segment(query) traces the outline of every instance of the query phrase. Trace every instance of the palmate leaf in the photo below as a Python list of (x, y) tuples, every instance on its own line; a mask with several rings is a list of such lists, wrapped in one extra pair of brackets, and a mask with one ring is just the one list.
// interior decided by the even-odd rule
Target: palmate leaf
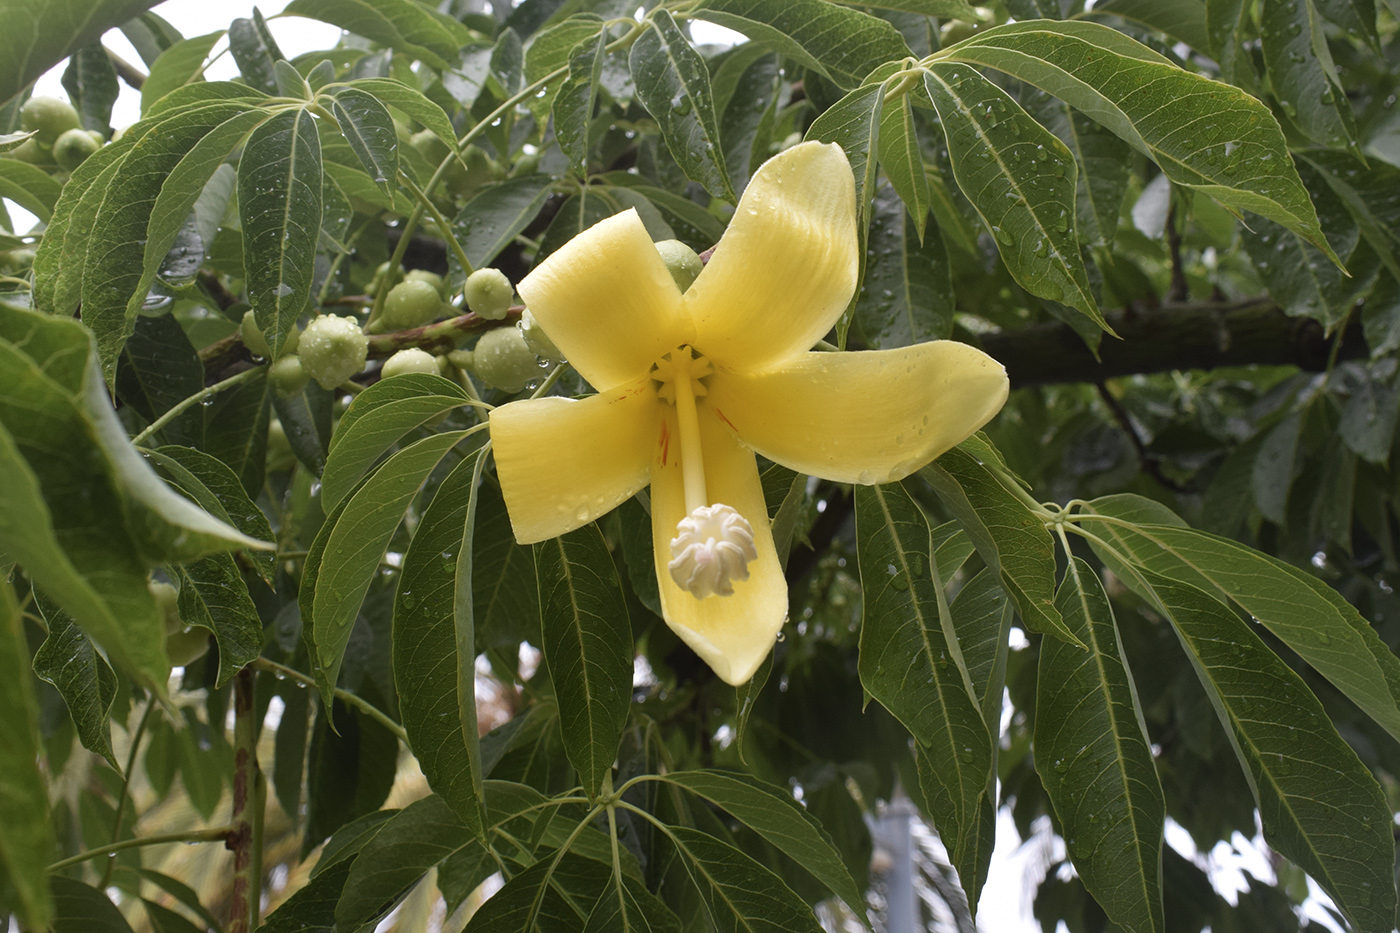
[(745, 775), (714, 771), (680, 771), (667, 774), (660, 779), (683, 788), (716, 804), (763, 837), (781, 852), (796, 861), (843, 900), (859, 915), (864, 912), (864, 899), (828, 835), (817, 820), (784, 789), (765, 784)]
[(11, 159), (0, 161), (0, 195), (13, 201), (42, 220), (49, 220), (63, 186), (38, 167)]
[(132, 933), (131, 928), (120, 911), (104, 891), (74, 879), (56, 875), (50, 877), (48, 882), (52, 897), (53, 910), (52, 933)]
[[(532, 99), (528, 104), (542, 128), (548, 121), (548, 117), (567, 85), (574, 84), (580, 79), (586, 83), (593, 65), (582, 60), (598, 57), (600, 65), (602, 54), (598, 50), (607, 46), (609, 37), (602, 18), (594, 13), (580, 13), (553, 24), (532, 37), (524, 54), (524, 79), (532, 84), (547, 79), (543, 94)], [(561, 148), (572, 160), (573, 152), (562, 146), (564, 138), (573, 134), (571, 129), (561, 135), (556, 124), (556, 136), (561, 142)], [(565, 106), (565, 110), (577, 110), (577, 100)], [(549, 78), (562, 70), (564, 74)], [(591, 118), (591, 107), (585, 119)]]
[(461, 462), (438, 488), (417, 527), (413, 541), (405, 554), (393, 614), (393, 666), (403, 726), (430, 786), (464, 828), (478, 838), (485, 838), (482, 777), (475, 697), (475, 547), (476, 514), (483, 454), (479, 451)]
[(590, 525), (534, 546), (541, 612), (543, 651), (559, 703), (566, 752), (590, 797), (596, 796), (609, 776), (630, 703), (633, 674), (633, 644), (625, 599), (611, 554), (596, 525)]
[(1072, 557), (1057, 597), (1060, 614), (1089, 648), (1087, 652), (1049, 639), (1042, 643), (1037, 684), (1035, 755), (1040, 779), (1061, 823), (1066, 844), (1081, 879), (1114, 923), (1132, 932), (1163, 930), (1161, 859), (1165, 804), (1133, 683), (1124, 659), (1113, 613), (1101, 584), (1087, 563)]
[(466, 928), (467, 933), (495, 933), (508, 930), (523, 933), (577, 933), (584, 928), (600, 896), (616, 899), (616, 892), (607, 889), (613, 872), (606, 864), (566, 852), (557, 861), (551, 857), (544, 858), (514, 876), (475, 913)]
[(859, 86), (876, 67), (908, 57), (910, 52), (899, 32), (889, 23), (865, 13), (822, 0), (703, 0), (694, 16), (736, 30), (754, 41), (790, 57), (829, 78), (842, 88), (850, 89)]
[(1029, 89), (1020, 99), (1030, 114), (1065, 143), (1083, 170), (1079, 174), (1076, 203), (1080, 240), (1085, 244), (1112, 246), (1129, 180), (1131, 159), (1128, 145), (1102, 125), (1057, 99), (1037, 90)]
[(411, 804), (388, 819), (359, 851), (335, 909), (335, 921), (344, 929), (352, 930), (379, 917), (430, 868), (465, 849), (482, 847), (476, 835), (438, 795), (431, 795)]
[(657, 123), (668, 149), (687, 176), (703, 185), (713, 196), (737, 201), (724, 161), (718, 121), (706, 63), (665, 9), (654, 12), (649, 22), (650, 28), (633, 44), (629, 57), (630, 70), (637, 88), (638, 98)]
[(330, 450), (322, 480), (322, 499), (327, 508), (334, 508), (353, 489), (373, 463), (401, 438), (430, 418), (468, 402), (469, 398), (459, 385), (440, 376), (421, 373), (409, 373), (375, 383), (357, 396), (341, 419), (331, 439)]
[(1268, 843), (1310, 874), (1330, 895), (1355, 929), (1364, 933), (1386, 933), (1393, 928), (1397, 902), (1390, 811), (1374, 778), (1336, 731), (1321, 704), (1301, 680), (1234, 612), (1200, 589), (1139, 568), (1155, 602), (1172, 623), (1249, 779)]
[(1075, 201), (1078, 171), (1071, 153), (1060, 140), (1034, 120), (1007, 94), (967, 65), (933, 64), (925, 75), (925, 86), (939, 111), (956, 181), (986, 223), (1012, 276), (1031, 294), (1068, 305), (1104, 329), (1109, 329), (1098, 309), (1078, 247)]
[(930, 203), (930, 194), (918, 135), (915, 129), (912, 107), (908, 93), (886, 98), (881, 111), (878, 149), (880, 166), (889, 182), (906, 205), (919, 240), (923, 241)]
[(1112, 518), (1110, 522), (1093, 522), (1092, 531), (1114, 549), (1094, 545), (1101, 558), (1130, 586), (1136, 585), (1131, 568), (1123, 566), (1122, 560), (1234, 601), (1289, 646), (1393, 736), (1400, 737), (1400, 662), (1356, 609), (1323, 582), (1302, 571), (1238, 543), (1180, 525), (1161, 524), (1160, 508), (1147, 510), (1136, 496), (1109, 496), (1092, 502), (1092, 512)]
[(857, 207), (863, 220), (862, 230), (866, 229), (870, 221), (870, 201), (873, 197), (885, 87), (883, 82), (871, 82), (852, 91), (816, 118), (808, 129), (805, 139), (840, 144), (850, 163), (855, 180)]
[(216, 554), (188, 563), (181, 568), (179, 611), (181, 618), (188, 624), (201, 626), (213, 632), (219, 647), (219, 668), (215, 686), (223, 686), (240, 670), (259, 656), (263, 644), (262, 624), (236, 561), (231, 554)]
[[(1337, 262), (1321, 232), (1310, 200), (1294, 169), (1280, 128), (1266, 108), (1244, 91), (1183, 70), (1120, 32), (1090, 22), (1037, 20), (999, 25), (941, 52), (952, 59), (996, 68), (1054, 95), (1103, 124), (1156, 163), (1173, 183), (1197, 189), (1234, 209), (1252, 211), (1298, 232)], [(1200, 114), (1212, 115), (1203, 123)]]
[(259, 126), (249, 138), (238, 166), (238, 202), (243, 234), (244, 267), (247, 271), (247, 292), (258, 325), (276, 359), (288, 333), (310, 301), (323, 209), (323, 174), (320, 143), (313, 116), (306, 109), (279, 112)]
[(38, 705), (30, 672), (22, 612), (9, 581), (0, 579), (0, 710), (5, 710), (0, 719), (0, 868), (5, 874), (11, 908), (15, 910), (20, 922), (33, 929), (45, 929), (54, 911), (47, 883), (47, 865), (55, 846), (45, 778), (41, 772), (43, 754), (38, 725)]
[(1033, 631), (1051, 634), (1074, 645), (1080, 642), (1059, 616), (1055, 603), (1055, 564), (1053, 540), (1040, 517), (1029, 511), (1025, 503), (1002, 484), (985, 462), (959, 446), (920, 471), (967, 532), (986, 564), (996, 569), (1008, 594), (1012, 597), (1024, 624)]
[(473, 33), (452, 17), (438, 12), (430, 6), (410, 0), (293, 0), (285, 9), (286, 13), (323, 21), (420, 59), (435, 69), (447, 69), (456, 59), (458, 49), (472, 41)]
[(359, 487), (324, 524), (307, 559), (307, 574), (316, 556), (314, 595), (306, 600), (307, 586), (303, 583), (303, 617), (310, 622), (309, 642), (314, 646), (314, 673), (328, 706), (353, 625), (383, 555), (413, 496), (449, 450), (472, 432), (467, 430), (430, 435), (396, 453)]
[(100, 42), (93, 42), (74, 51), (64, 72), (61, 82), (73, 105), (78, 110), (82, 127), (106, 135), (111, 131), (110, 123), (112, 108), (120, 92), (119, 79), (111, 59)]
[(860, 643), (859, 670), (862, 686), (905, 725), (926, 753), (922, 758), (929, 765), (922, 781), (935, 824), (967, 889), (972, 904), (983, 872), (977, 867), (982, 855), (990, 855), (979, 843), (980, 813), (991, 777), (992, 741), (966, 671), (934, 561), (929, 526), (919, 507), (900, 484), (856, 487), (857, 550), (864, 596)]

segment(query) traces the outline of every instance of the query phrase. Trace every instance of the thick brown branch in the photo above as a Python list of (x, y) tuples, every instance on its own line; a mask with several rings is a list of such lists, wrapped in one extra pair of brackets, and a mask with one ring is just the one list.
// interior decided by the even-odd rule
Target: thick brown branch
[[(1295, 366), (1317, 372), (1326, 367), (1333, 340), (1315, 320), (1288, 316), (1269, 299), (1238, 302), (1205, 302), (1144, 310), (1130, 309), (1108, 313), (1105, 318), (1122, 339), (1104, 336), (1097, 359), (1071, 327), (1058, 323), (1035, 325), (1018, 330), (981, 336), (981, 347), (1006, 367), (1014, 387), (1059, 383), (1094, 382), (1125, 375), (1255, 364)], [(1367, 350), (1359, 321), (1354, 314), (1342, 335), (1337, 358), (1341, 360), (1366, 356)]]

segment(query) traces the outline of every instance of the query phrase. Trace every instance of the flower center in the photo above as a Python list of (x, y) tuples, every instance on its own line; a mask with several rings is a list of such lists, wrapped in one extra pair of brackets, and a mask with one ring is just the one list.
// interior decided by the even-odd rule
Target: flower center
[(708, 502), (698, 418), (695, 399), (708, 393), (702, 380), (713, 371), (708, 359), (684, 345), (656, 362), (651, 377), (660, 383), (658, 397), (676, 407), (685, 504), (689, 514), (678, 523), (676, 536), (671, 539), (672, 559), (667, 566), (677, 585), (699, 598), (715, 595), (725, 596), (733, 594), (732, 580), (748, 580), (748, 562), (756, 558), (752, 525), (730, 505)]

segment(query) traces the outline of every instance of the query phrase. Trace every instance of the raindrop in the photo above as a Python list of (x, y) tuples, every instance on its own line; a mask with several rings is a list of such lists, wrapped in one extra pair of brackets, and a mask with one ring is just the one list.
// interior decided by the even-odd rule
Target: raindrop
[(992, 230), (998, 242), (1005, 246), (1011, 246), (1015, 241), (1011, 233), (1003, 228), (995, 225)]

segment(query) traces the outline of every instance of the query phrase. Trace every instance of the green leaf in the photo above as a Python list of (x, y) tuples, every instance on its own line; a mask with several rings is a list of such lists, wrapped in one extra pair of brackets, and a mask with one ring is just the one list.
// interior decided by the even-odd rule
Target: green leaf
[(664, 8), (654, 12), (649, 20), (650, 28), (633, 43), (629, 56), (629, 64), (639, 100), (656, 121), (668, 149), (687, 177), (703, 185), (712, 196), (737, 201), (724, 159), (707, 64)]
[(1335, 729), (1322, 706), (1302, 681), (1235, 613), (1201, 590), (1142, 568), (1141, 574), (1180, 638), (1250, 781), (1268, 844), (1302, 868), (1333, 898), (1354, 929), (1381, 933), (1392, 929), (1395, 915), (1394, 848), (1389, 809), (1374, 778)]
[(4, 711), (0, 718), (0, 865), (7, 883), (7, 898), (20, 923), (31, 929), (46, 929), (51, 917), (62, 914), (61, 904), (56, 911), (46, 883), (47, 864), (55, 850), (53, 825), (50, 819), (47, 781), (41, 770), (43, 751), (38, 725), (38, 704), (32, 688), (22, 612), (8, 579), (0, 581), (0, 710)]
[[(561, 141), (561, 150), (572, 159), (572, 153), (562, 145), (563, 139), (571, 133), (567, 130), (560, 136), (556, 104), (576, 77), (586, 84), (589, 78), (583, 73), (592, 71), (592, 64), (586, 60), (597, 57), (601, 64), (602, 53), (596, 50), (607, 47), (609, 37), (602, 18), (593, 13), (579, 13), (549, 26), (531, 38), (524, 55), (524, 79), (532, 84), (549, 79), (542, 92), (527, 104), (541, 126), (547, 123), (552, 111), (556, 114), (556, 139)], [(578, 105), (576, 100), (572, 105), (566, 105), (565, 110), (576, 110)], [(592, 111), (589, 107), (584, 121), (591, 119)], [(562, 77), (554, 73), (564, 71)], [(596, 81), (592, 93), (596, 94)], [(591, 93), (584, 87), (584, 94)]]
[(112, 668), (66, 612), (46, 596), (36, 593), (36, 602), (48, 627), (47, 637), (34, 655), (33, 668), (35, 675), (54, 686), (62, 697), (76, 728), (79, 739), (84, 747), (101, 756), (114, 768), (119, 768), (111, 745), (109, 712), (117, 690), (117, 680)]
[(613, 877), (613, 890), (606, 891), (599, 897), (584, 929), (584, 933), (608, 933), (615, 930), (636, 931), (640, 933), (681, 933), (683, 928), (680, 921), (667, 905), (648, 891), (642, 883), (629, 875), (622, 875), (619, 890), (617, 877)]
[(1002, 706), (1002, 692), (1005, 685), (1009, 635), (1014, 613), (1014, 606), (1001, 585), (994, 569), (985, 567), (963, 586), (950, 608), (956, 639), (961, 649), (975, 696), (981, 708), (984, 722), (999, 723)]
[(260, 11), (254, 7), (252, 18), (237, 18), (233, 20), (228, 31), (229, 51), (238, 67), (240, 73), (250, 86), (270, 95), (282, 94), (277, 77), (277, 63), (285, 60), (285, 56), (277, 45)]
[(317, 680), (328, 706), (354, 622), (391, 538), (421, 485), (450, 449), (466, 437), (470, 431), (457, 431), (431, 435), (414, 443), (395, 454), (345, 501), (339, 515), (328, 519), (317, 539), (324, 542), (309, 615)]
[(60, 196), (62, 185), (38, 167), (12, 159), (0, 160), (0, 197), (7, 198), (34, 214), (41, 220), (48, 221)]
[(549, 196), (553, 182), (552, 175), (533, 174), (511, 179), (487, 188), (472, 198), (453, 221), (453, 231), (474, 269), (486, 267), (536, 218)]
[(162, 52), (151, 66), (150, 71), (141, 88), (141, 109), (144, 114), (153, 104), (167, 93), (196, 79), (204, 66), (213, 47), (225, 35), (225, 31), (221, 30), (201, 36), (184, 39)]
[(1300, 458), (1300, 445), (1304, 420), (1302, 412), (1293, 412), (1271, 428), (1265, 436), (1253, 466), (1254, 502), (1266, 518), (1282, 526), (1286, 523), (1288, 497), (1295, 479)]
[[(204, 368), (183, 327), (172, 314), (156, 317), (140, 316), (118, 360), (115, 385), (119, 399), (148, 422), (153, 422), (176, 404), (204, 389)], [(187, 411), (167, 424), (157, 435), (163, 439), (195, 446), (202, 445), (204, 432), (204, 413), (202, 406)]]
[(1083, 169), (1079, 174), (1076, 201), (1079, 237), (1083, 244), (1109, 246), (1113, 244), (1129, 180), (1131, 152), (1127, 144), (1101, 124), (1045, 93), (1029, 89), (1022, 97), (1022, 103), (1034, 117), (1064, 142)]
[(769, 870), (740, 850), (703, 832), (685, 827), (671, 826), (665, 831), (681, 854), (685, 867), (703, 902), (715, 927), (725, 933), (818, 933), (821, 929), (807, 904)]
[(1097, 307), (1080, 254), (1076, 231), (1077, 166), (1066, 145), (1033, 119), (1011, 97), (968, 65), (934, 64), (926, 74), (925, 85), (939, 113), (946, 137), (955, 180), (990, 229), (1010, 273), (1031, 294), (1070, 306), (1105, 330), (1109, 329)]
[(129, 20), (156, 4), (157, 0), (12, 0), (6, 5), (7, 27), (0, 39), (0, 60), (11, 63), (0, 80), (0, 103), (6, 102), (75, 50), (98, 40), (104, 32)]
[(374, 462), (410, 431), (435, 416), (467, 402), (470, 398), (455, 382), (433, 374), (411, 373), (376, 383), (358, 395), (342, 417), (332, 438), (325, 470), (322, 476), (322, 500), (326, 508), (334, 508), (349, 494)]
[[(472, 561), (473, 577), (472, 593), (478, 648), (509, 647), (514, 651), (521, 641), (539, 642), (540, 614), (532, 548), (516, 544), (504, 501), (498, 488), (489, 484), (479, 488)], [(643, 521), (641, 526), (649, 530), (650, 521)], [(650, 538), (648, 533), (647, 548), (650, 553)], [(639, 585), (633, 580), (633, 589)]]
[(979, 858), (990, 854), (979, 845), (980, 810), (992, 776), (992, 741), (967, 674), (933, 556), (932, 537), (924, 513), (900, 484), (856, 487), (857, 548), (863, 595), (859, 669), (862, 686), (910, 730), (931, 767), (921, 774), (932, 817), (972, 902), (980, 885)]
[(1206, 4), (1200, 0), (1106, 0), (1093, 6), (1092, 15), (1097, 16), (1107, 15), (1119, 16), (1158, 31), (1201, 52), (1210, 53), (1211, 49), (1206, 23)]
[(983, 18), (972, 6), (962, 0), (878, 0), (878, 2), (865, 2), (865, 0), (835, 0), (846, 5), (906, 12), (946, 19), (958, 19), (968, 22), (978, 22)]
[[(589, 132), (597, 102), (608, 41), (607, 32), (601, 30), (590, 40), (587, 36), (578, 45), (568, 60), (569, 72), (552, 104), (555, 138), (576, 174), (586, 175), (589, 146)], [(538, 41), (531, 46), (531, 52), (539, 45)]]
[[(1158, 164), (1172, 182), (1199, 190), (1231, 208), (1252, 211), (1298, 232), (1337, 262), (1321, 233), (1313, 206), (1293, 167), (1281, 130), (1263, 104), (1242, 90), (1183, 70), (1116, 30), (1089, 22), (1039, 20), (1008, 24), (985, 31), (947, 50), (960, 60), (993, 67), (1047, 91), (1094, 118)], [(1202, 113), (1212, 114), (1211, 121), (1200, 123)]]
[(541, 609), (543, 652), (560, 705), (560, 714), (566, 750), (590, 798), (596, 797), (610, 775), (631, 699), (634, 651), (625, 598), (607, 544), (594, 523), (560, 537), (533, 545)]
[(911, 56), (910, 51), (898, 31), (889, 23), (865, 13), (821, 0), (705, 0), (693, 14), (699, 18), (730, 28), (817, 71), (845, 89), (857, 88), (876, 67)]
[[(479, 908), (466, 927), (466, 933), (492, 933), (510, 931), (525, 933), (574, 933), (585, 928), (588, 918), (609, 880), (611, 870), (602, 863), (571, 854), (563, 854), (558, 860), (546, 858), (519, 872)], [(616, 893), (606, 892), (602, 896), (616, 898)]]
[(248, 496), (255, 497), (262, 491), (265, 475), (267, 440), (273, 391), (264, 368), (255, 377), (231, 389), (221, 391), (205, 410), (206, 425), (204, 450), (234, 471)]
[(248, 273), (248, 294), (259, 329), (263, 332), (276, 359), (288, 333), (310, 301), (323, 206), (321, 151), (314, 120), (309, 111), (300, 109), (280, 112), (259, 126), (249, 138), (238, 166), (238, 201), (243, 233), (244, 266)]
[(131, 933), (131, 929), (121, 913), (104, 891), (70, 878), (55, 875), (48, 878), (53, 907), (52, 933)]
[(1360, 161), (1342, 152), (1319, 150), (1311, 150), (1298, 155), (1301, 160), (1316, 169), (1319, 176), (1342, 202), (1359, 228), (1360, 233), (1371, 245), (1393, 276), (1400, 276), (1400, 169), (1375, 159), (1363, 166)]
[(430, 868), (465, 848), (480, 847), (475, 835), (439, 796), (431, 795), (411, 804), (391, 817), (364, 846), (351, 865), (349, 876), (335, 909), (335, 921), (344, 929), (353, 930), (379, 917)]
[(484, 840), (484, 799), (475, 700), (475, 622), (473, 598), (477, 590), (473, 548), (482, 454), (477, 452), (461, 462), (441, 484), (419, 522), (412, 543), (404, 556), (393, 616), (392, 658), (403, 725), (427, 780), (445, 806), (455, 814), (452, 821)]
[(435, 69), (447, 69), (456, 59), (458, 49), (472, 41), (472, 33), (457, 20), (426, 5), (411, 0), (294, 0), (285, 7), (285, 13), (320, 20), (420, 59)]
[(1000, 574), (1003, 585), (1015, 603), (1024, 624), (1032, 631), (1052, 635), (1071, 644), (1080, 644), (1061, 618), (1055, 606), (1055, 561), (1053, 541), (1040, 516), (1029, 509), (1023, 497), (1006, 488), (986, 462), (961, 447), (951, 450), (920, 471), (971, 538), (983, 560)]
[(930, 205), (930, 193), (909, 95), (901, 94), (895, 97), (886, 97), (882, 105), (878, 145), (879, 163), (889, 182), (906, 206), (921, 243), (923, 239)]
[(907, 346), (920, 342), (950, 337), (953, 329), (954, 299), (950, 261), (938, 225), (927, 228), (921, 241), (900, 197), (889, 187), (881, 187), (873, 202), (864, 281), (856, 306), (856, 322), (868, 346), (879, 349)]
[(315, 475), (320, 476), (325, 468), (333, 430), (332, 412), (334, 401), (334, 391), (324, 389), (313, 380), (298, 395), (287, 397), (275, 391), (271, 395), (272, 405), (288, 443), (297, 459)]
[(1346, 92), (1338, 77), (1320, 18), (1312, 0), (1289, 2), (1282, 0), (1261, 0), (1259, 31), (1262, 51), (1270, 83), (1285, 115), (1314, 141), (1332, 147), (1356, 147), (1356, 129)]
[(93, 42), (73, 51), (61, 80), (73, 105), (78, 111), (83, 129), (99, 131), (105, 136), (109, 133), (112, 108), (120, 92), (119, 80), (111, 59), (100, 42)]
[(181, 914), (148, 899), (142, 898), (142, 906), (151, 924), (153, 933), (201, 933), (201, 929)]
[[(1366, 620), (1332, 588), (1298, 569), (1240, 544), (1179, 525), (1146, 524), (1132, 514), (1136, 496), (1110, 496), (1093, 501), (1092, 511), (1111, 520), (1092, 523), (1092, 530), (1122, 557), (1117, 557), (1096, 543), (1095, 548), (1106, 559), (1126, 560), (1159, 574), (1228, 597), (1271, 631), (1338, 688), (1394, 737), (1400, 737), (1400, 661), (1384, 644)], [(1136, 585), (1129, 569), (1118, 575), (1129, 585)]]
[(383, 103), (366, 91), (351, 87), (339, 90), (332, 98), (331, 109), (345, 138), (373, 181), (387, 192), (397, 182), (398, 174), (397, 134), (391, 117)]
[(659, 780), (679, 786), (717, 805), (761, 836), (784, 854), (794, 860), (836, 894), (859, 916), (864, 914), (864, 898), (827, 833), (816, 819), (785, 790), (759, 781), (746, 775), (714, 771), (680, 771), (667, 774)]
[(353, 865), (352, 862), (342, 860), (337, 862), (328, 870), (315, 874), (310, 882), (277, 907), (258, 929), (258, 933), (336, 933), (335, 910)]
[(397, 108), (429, 129), (451, 148), (456, 151), (456, 136), (449, 118), (441, 106), (428, 98), (419, 90), (391, 78), (364, 78), (352, 82), (350, 86), (370, 94), (384, 104)]
[(215, 687), (222, 687), (240, 670), (259, 656), (263, 645), (262, 623), (234, 556), (227, 554), (218, 554), (187, 563), (182, 569), (179, 607), (181, 617), (186, 623), (207, 628), (215, 635), (219, 649), (219, 667)]
[[(161, 245), (152, 244), (151, 255), (147, 256), (147, 242), (154, 209), (166, 182), (184, 158), (206, 135), (247, 108), (238, 102), (215, 102), (184, 110), (167, 118), (144, 121), (128, 133), (135, 136), (132, 151), (140, 151), (140, 158), (123, 159), (101, 201), (87, 242), (95, 245), (88, 250), (83, 266), (81, 289), (83, 321), (96, 335), (104, 375), (110, 384), (114, 377), (117, 359), (146, 298), (145, 290), (209, 175), (192, 181), (193, 192), (180, 191), (188, 197), (186, 208), (166, 232), (169, 238)], [(218, 156), (220, 162), (235, 143), (232, 139)], [(218, 166), (208, 163), (209, 174)]]
[(1038, 774), (1063, 828), (1067, 848), (1080, 877), (1114, 923), (1128, 930), (1163, 930), (1161, 865), (1165, 804), (1131, 674), (1127, 668), (1114, 616), (1100, 581), (1086, 562), (1072, 557), (1056, 599), (1063, 619), (1089, 648), (1087, 652), (1049, 639), (1041, 644), (1034, 743)]

